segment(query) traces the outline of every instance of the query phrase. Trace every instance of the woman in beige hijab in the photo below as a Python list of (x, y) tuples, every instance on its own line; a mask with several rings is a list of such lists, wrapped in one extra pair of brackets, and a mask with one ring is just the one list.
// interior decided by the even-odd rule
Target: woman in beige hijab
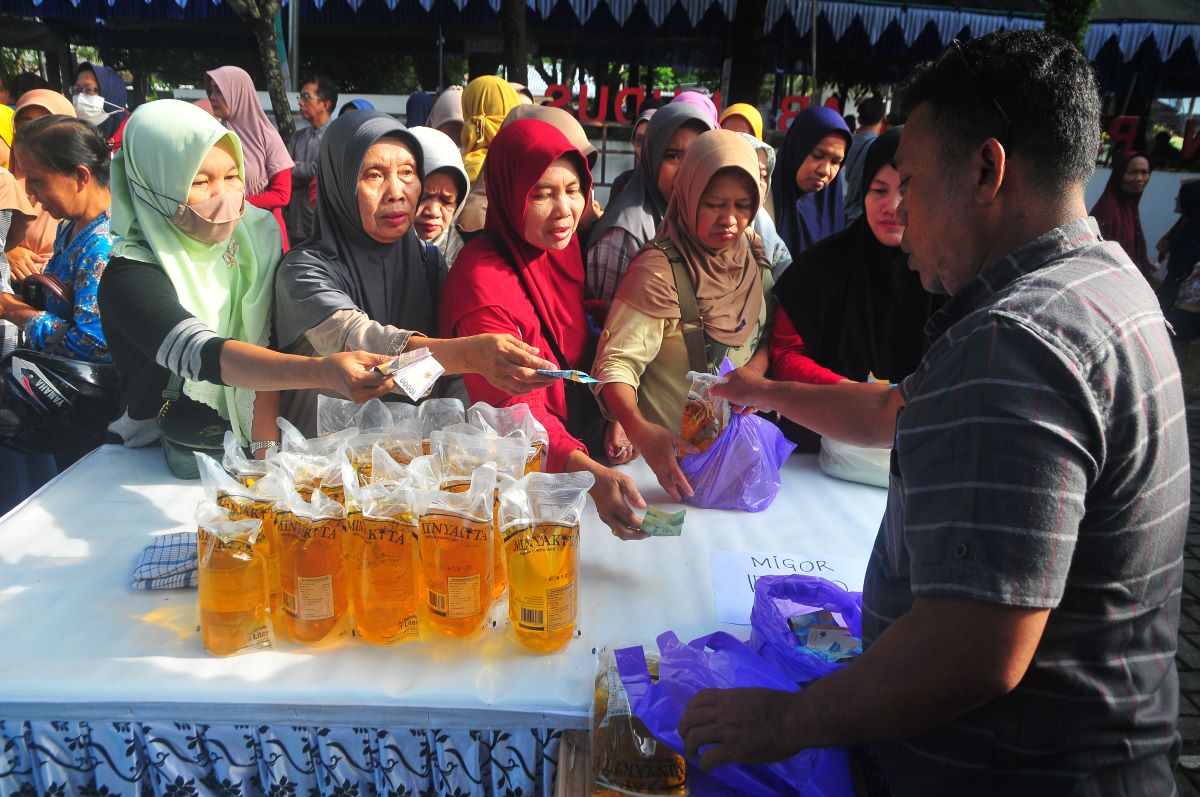
[(680, 166), (673, 195), (655, 239), (637, 253), (621, 283), (601, 335), (592, 375), (603, 382), (596, 391), (607, 417), (620, 423), (636, 450), (640, 450), (664, 489), (676, 500), (693, 493), (677, 464), (676, 455), (695, 450), (677, 436), (688, 392), (687, 371), (715, 372), (726, 355), (737, 366), (766, 369), (771, 272), (760, 242), (750, 225), (762, 202), (758, 160), (752, 147), (737, 132), (716, 130), (704, 133), (690, 146)]

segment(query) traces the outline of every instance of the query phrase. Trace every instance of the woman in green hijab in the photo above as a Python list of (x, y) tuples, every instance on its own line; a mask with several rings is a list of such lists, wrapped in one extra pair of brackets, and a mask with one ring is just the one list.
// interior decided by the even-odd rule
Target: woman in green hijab
[(145, 445), (157, 438), (157, 415), (172, 374), (183, 378), (183, 400), (202, 404), (228, 422), (242, 444), (260, 452), (277, 441), (278, 390), (322, 387), (360, 401), (386, 393), (394, 386), (372, 369), (389, 357), (362, 352), (345, 352), (325, 357), (301, 357), (268, 350), (274, 275), (282, 250), (281, 233), (272, 215), (245, 202), (243, 158), (239, 138), (197, 107), (180, 101), (162, 100), (143, 105), (128, 119), (122, 148), (112, 164), (113, 230), (119, 236), (98, 291), (103, 327), (122, 380), (124, 415), (109, 428), (129, 446)]

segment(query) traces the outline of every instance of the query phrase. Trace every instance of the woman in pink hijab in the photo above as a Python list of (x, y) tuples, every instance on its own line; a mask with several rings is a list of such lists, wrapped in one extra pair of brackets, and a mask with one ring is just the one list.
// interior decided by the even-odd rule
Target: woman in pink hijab
[(283, 232), (283, 251), (289, 247), (282, 210), (291, 199), (292, 169), (295, 165), (281, 137), (266, 115), (260, 103), (251, 76), (237, 66), (225, 66), (206, 72), (204, 83), (213, 115), (240, 138), (245, 167), (244, 183), (247, 201), (255, 206), (272, 212)]
[(708, 96), (696, 91), (685, 91), (675, 95), (671, 102), (689, 103), (696, 106), (702, 108), (710, 119), (714, 129), (720, 129), (718, 110), (713, 102)]

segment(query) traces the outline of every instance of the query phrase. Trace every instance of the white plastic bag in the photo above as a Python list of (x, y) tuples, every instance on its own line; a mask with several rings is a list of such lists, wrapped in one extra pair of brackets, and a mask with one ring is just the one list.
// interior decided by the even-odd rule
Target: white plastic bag
[(887, 488), (889, 483), (891, 448), (866, 448), (839, 442), (825, 436), (822, 440), (818, 463), (823, 472), (833, 477), (878, 487)]

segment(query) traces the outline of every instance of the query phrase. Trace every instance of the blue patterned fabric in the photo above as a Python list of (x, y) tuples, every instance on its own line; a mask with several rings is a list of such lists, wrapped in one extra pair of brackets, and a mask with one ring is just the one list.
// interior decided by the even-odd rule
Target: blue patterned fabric
[(138, 590), (147, 590), (195, 587), (198, 583), (198, 533), (185, 531), (158, 536), (141, 553), (133, 572), (132, 587)]
[(71, 326), (52, 353), (98, 363), (109, 363), (111, 359), (101, 326), (97, 297), (98, 284), (108, 260), (114, 237), (110, 229), (110, 213), (106, 211), (86, 227), (72, 240), (67, 240), (76, 224), (72, 223), (60, 225), (55, 241), (54, 252), (44, 272), (59, 278), (74, 288), (74, 306), (68, 306), (56, 297), (46, 294), (46, 309), (28, 320), (24, 328), (26, 345), (33, 350), (41, 351), (47, 349), (47, 341), (64, 323)]
[(528, 797), (553, 794), (561, 731), (542, 727), (502, 730), (387, 729), (364, 727), (312, 727), (197, 724), (182, 722), (92, 721), (25, 721), (0, 718), (0, 797), (33, 797), (37, 795), (207, 797), (465, 797), (469, 795)]

